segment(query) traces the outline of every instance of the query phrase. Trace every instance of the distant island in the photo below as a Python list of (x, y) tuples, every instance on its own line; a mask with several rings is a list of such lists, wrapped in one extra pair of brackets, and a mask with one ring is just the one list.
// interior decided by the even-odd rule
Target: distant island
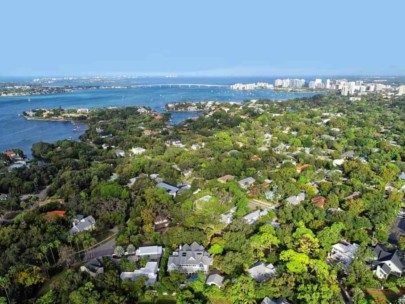
[(79, 121), (83, 121), (88, 119), (90, 115), (93, 111), (86, 108), (76, 109), (65, 109), (60, 108), (56, 109), (36, 109), (24, 112), (23, 113), (24, 118), (28, 120), (35, 120), (58, 121), (72, 121), (74, 120)]
[(198, 102), (179, 102), (169, 103), (165, 105), (165, 109), (168, 111), (173, 112), (186, 112), (207, 111), (214, 109), (212, 108), (221, 107), (225, 107), (226, 109), (226, 105), (229, 105), (240, 104), (242, 103), (237, 101), (233, 102), (229, 102), (223, 103), (225, 102), (211, 101), (202, 101)]
[(0, 86), (0, 96), (25, 96), (42, 95), (59, 94), (68, 93), (79, 90), (86, 90), (107, 89), (122, 89), (129, 88), (126, 86), (84, 86), (86, 85), (74, 86), (52, 87), (36, 85), (21, 85), (11, 84), (9, 85)]

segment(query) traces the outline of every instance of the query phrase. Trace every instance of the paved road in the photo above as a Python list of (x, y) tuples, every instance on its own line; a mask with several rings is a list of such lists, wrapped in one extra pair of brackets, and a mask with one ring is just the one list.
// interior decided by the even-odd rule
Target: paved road
[(86, 261), (95, 258), (107, 255), (111, 255), (113, 254), (116, 242), (116, 234), (119, 228), (115, 227), (110, 230), (110, 231), (115, 233), (115, 234), (112, 238), (112, 239), (86, 252), (83, 258), (83, 261)]

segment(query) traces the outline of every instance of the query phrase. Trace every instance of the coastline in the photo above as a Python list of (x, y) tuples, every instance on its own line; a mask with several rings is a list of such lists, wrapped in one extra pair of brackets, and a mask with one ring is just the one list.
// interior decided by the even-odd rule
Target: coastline
[(32, 117), (28, 117), (24, 115), (22, 115), (26, 120), (33, 121), (40, 121), (57, 122), (74, 122), (76, 121), (72, 119), (60, 118), (48, 118)]

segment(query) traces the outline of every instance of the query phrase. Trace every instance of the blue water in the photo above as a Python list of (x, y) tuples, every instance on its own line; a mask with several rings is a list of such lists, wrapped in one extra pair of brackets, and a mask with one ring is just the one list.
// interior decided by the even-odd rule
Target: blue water
[[(277, 92), (270, 90), (240, 91), (230, 90), (227, 86), (236, 82), (248, 82), (267, 81), (273, 83), (274, 79), (257, 79), (205, 78), (199, 79), (195, 78), (189, 79), (152, 78), (148, 79), (139, 79), (104, 81), (99, 84), (114, 85), (131, 85), (131, 88), (115, 89), (81, 90), (66, 94), (33, 96), (5, 97), (0, 97), (0, 151), (16, 148), (21, 148), (29, 157), (32, 144), (39, 141), (50, 142), (69, 138), (77, 140), (81, 132), (73, 132), (74, 126), (68, 122), (27, 121), (19, 115), (24, 111), (37, 108), (95, 108), (117, 106), (148, 106), (157, 111), (164, 112), (164, 107), (167, 102), (188, 101), (240, 101), (248, 99), (257, 99), (264, 98), (281, 100), (298, 97), (306, 97), (314, 95), (314, 93), (295, 93)], [(172, 113), (172, 123), (178, 123), (196, 114), (194, 113)], [(61, 82), (52, 85), (73, 85), (78, 83)], [(178, 84), (204, 84), (201, 86), (191, 86)]]

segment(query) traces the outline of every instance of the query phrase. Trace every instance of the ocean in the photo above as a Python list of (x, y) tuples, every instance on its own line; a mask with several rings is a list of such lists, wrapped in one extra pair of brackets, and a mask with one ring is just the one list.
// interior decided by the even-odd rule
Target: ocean
[[(165, 112), (164, 107), (166, 103), (184, 101), (241, 101), (249, 99), (266, 99), (281, 100), (311, 96), (316, 93), (307, 92), (301, 93), (279, 92), (270, 90), (237, 91), (229, 89), (229, 85), (238, 82), (248, 83), (257, 82), (265, 82), (274, 83), (274, 78), (151, 78), (103, 80), (89, 83), (86, 85), (131, 86), (130, 88), (101, 89), (89, 90), (80, 90), (65, 94), (9, 97), (0, 97), (0, 151), (17, 148), (22, 149), (30, 158), (32, 144), (39, 141), (50, 142), (66, 139), (78, 140), (81, 132), (74, 131), (74, 124), (67, 122), (28, 121), (20, 115), (25, 111), (38, 108), (93, 108), (135, 106), (147, 106), (159, 112)], [(186, 119), (196, 115), (196, 113), (183, 113), (172, 113), (172, 123), (176, 124)], [(60, 86), (65, 85), (83, 85), (83, 82), (61, 81), (46, 85)], [(84, 126), (81, 131), (85, 130)]]

